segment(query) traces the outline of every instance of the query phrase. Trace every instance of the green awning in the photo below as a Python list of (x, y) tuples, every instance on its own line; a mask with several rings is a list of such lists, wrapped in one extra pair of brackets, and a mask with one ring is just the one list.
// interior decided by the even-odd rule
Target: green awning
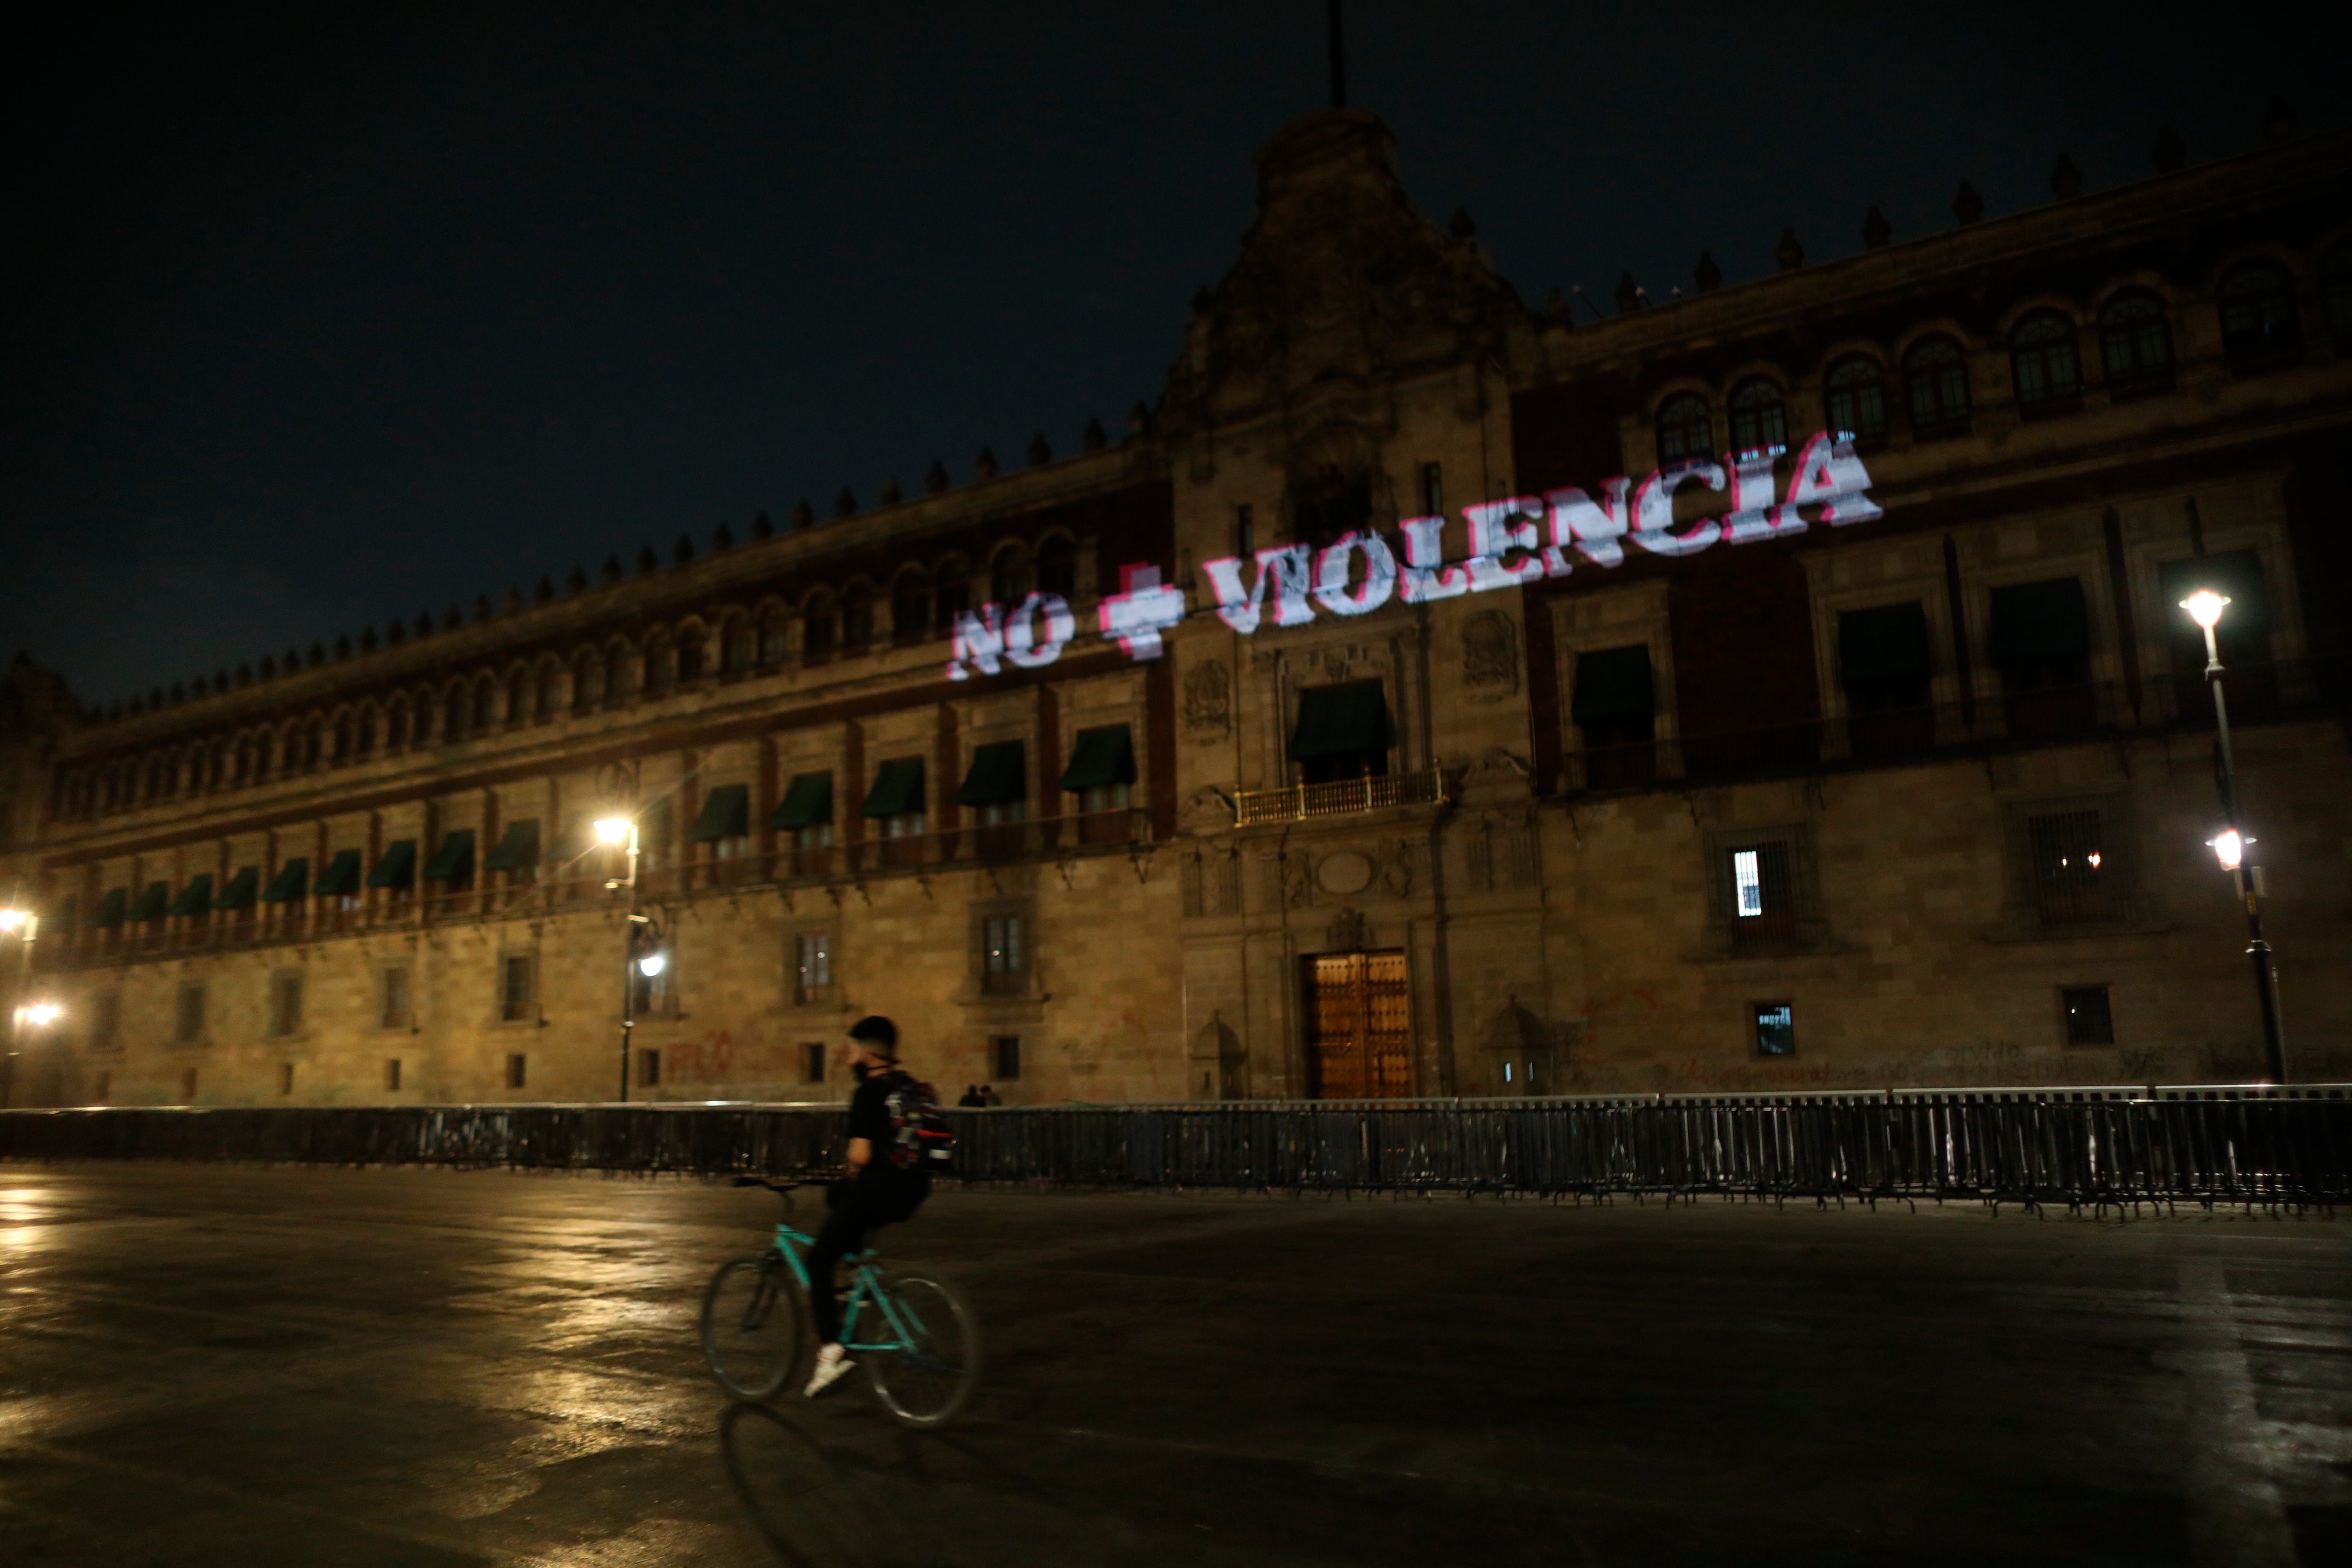
[(961, 805), (976, 807), (1018, 802), (1025, 798), (1025, 747), (1020, 740), (985, 743), (975, 748), (971, 763), (956, 797)]
[(2087, 654), (2092, 645), (2084, 597), (2079, 578), (2069, 577), (1996, 588), (1991, 593), (1988, 656), (1995, 663), (2049, 658), (2066, 658)]
[(296, 857), (286, 861), (278, 874), (261, 894), (262, 902), (278, 903), (289, 901), (305, 897), (309, 888), (309, 861), (307, 857)]
[(1839, 654), (1842, 683), (1848, 689), (1881, 689), (1912, 685), (1925, 680), (1931, 672), (1927, 628), (1923, 605), (1916, 602), (1839, 614)]
[(167, 880), (154, 880), (148, 885), (129, 914), (131, 922), (142, 922), (163, 919), (167, 913), (171, 902)]
[(214, 910), (224, 911), (247, 910), (253, 907), (257, 900), (259, 878), (259, 867), (248, 866), (240, 870), (228, 883), (213, 903)]
[(1580, 724), (1606, 720), (1652, 716), (1655, 711), (1650, 650), (1646, 644), (1580, 653), (1576, 663), (1570, 715)]
[(833, 822), (833, 774), (828, 771), (803, 773), (793, 777), (782, 802), (770, 819), (769, 826), (776, 830), (790, 831)]
[(108, 890), (90, 921), (91, 929), (110, 929), (118, 927), (123, 922), (128, 908), (129, 893), (127, 889), (119, 888)]
[(345, 849), (336, 853), (322, 869), (310, 890), (315, 897), (352, 897), (360, 891), (362, 852), (356, 849)]
[(1060, 780), (1061, 790), (1076, 794), (1117, 784), (1133, 784), (1139, 779), (1129, 729), (1123, 724), (1084, 729), (1076, 735), (1070, 761)]
[(456, 830), (445, 836), (439, 847), (426, 866), (424, 874), (426, 880), (446, 880), (465, 876), (470, 873), (473, 862), (475, 836), (473, 830)]
[(194, 917), (208, 914), (213, 906), (211, 896), (213, 878), (208, 872), (192, 878), (170, 907), (168, 913), (174, 917)]
[(690, 843), (715, 843), (724, 839), (745, 837), (749, 832), (749, 785), (730, 784), (715, 787), (706, 795), (700, 812), (687, 836)]
[(509, 872), (536, 867), (540, 858), (539, 826), (536, 819), (520, 819), (509, 824), (498, 844), (483, 860), (481, 868), (486, 872)]
[(920, 758), (902, 758), (883, 763), (859, 812), (866, 818), (887, 818), (924, 810), (924, 764)]
[(2196, 591), (2209, 588), (2231, 599), (2217, 629), (2221, 635), (2263, 629), (2266, 620), (2263, 574), (2258, 556), (2252, 551), (2239, 551), (2165, 563), (2159, 570), (2160, 598), (2168, 624), (2189, 637), (2202, 635), (2178, 605)]
[(1298, 720), (1288, 747), (1288, 757), (1297, 760), (1387, 750), (1391, 738), (1390, 719), (1381, 681), (1368, 680), (1305, 689), (1299, 694)]
[(366, 879), (366, 886), (370, 888), (410, 887), (414, 884), (416, 858), (416, 841), (413, 838), (394, 841), (387, 845), (382, 856)]

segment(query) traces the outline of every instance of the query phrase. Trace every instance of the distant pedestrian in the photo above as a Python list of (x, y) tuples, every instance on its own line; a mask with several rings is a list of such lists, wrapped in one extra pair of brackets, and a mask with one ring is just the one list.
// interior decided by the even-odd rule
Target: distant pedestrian
[(1001, 1098), (992, 1085), (982, 1085), (981, 1095), (984, 1106), (994, 1107), (1002, 1104)]
[(987, 1103), (978, 1086), (968, 1084), (966, 1089), (957, 1102), (960, 1108), (982, 1108)]

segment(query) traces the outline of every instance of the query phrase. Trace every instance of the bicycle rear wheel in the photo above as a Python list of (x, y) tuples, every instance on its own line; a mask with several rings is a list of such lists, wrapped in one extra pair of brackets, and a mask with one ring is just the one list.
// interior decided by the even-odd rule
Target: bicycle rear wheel
[(802, 1313), (796, 1282), (780, 1253), (772, 1251), (730, 1259), (716, 1270), (706, 1290), (700, 1320), (700, 1340), (709, 1367), (722, 1387), (738, 1400), (759, 1401), (770, 1397), (787, 1383), (801, 1357)]
[(869, 1354), (868, 1366), (876, 1393), (887, 1410), (902, 1424), (924, 1428), (944, 1425), (962, 1409), (978, 1384), (982, 1362), (978, 1320), (955, 1286), (933, 1273), (912, 1272), (882, 1276), (881, 1287), (891, 1308), (884, 1321), (895, 1319), (898, 1331), (908, 1342), (904, 1349)]

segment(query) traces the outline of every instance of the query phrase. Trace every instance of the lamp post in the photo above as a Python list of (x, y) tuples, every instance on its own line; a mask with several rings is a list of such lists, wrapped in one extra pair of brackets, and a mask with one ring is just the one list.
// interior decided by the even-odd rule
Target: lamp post
[(638, 826), (633, 817), (616, 816), (598, 820), (593, 826), (598, 841), (609, 847), (626, 847), (626, 876), (606, 881), (608, 890), (625, 887), (629, 897), (625, 932), (624, 991), (622, 1009), (619, 1067), (619, 1100), (625, 1103), (629, 1100), (634, 997), (637, 967), (637, 927), (645, 921), (636, 910), (640, 844)]
[(2283, 1085), (2287, 1081), (2275, 971), (2271, 949), (2263, 933), (2260, 903), (2263, 889), (2260, 866), (2246, 863), (2245, 849), (2253, 840), (2242, 834), (2221, 666), (2219, 657), (2216, 628), (2231, 599), (2210, 589), (2200, 589), (2179, 603), (2203, 632), (2208, 656), (2204, 675), (2214, 705), (2221, 766), (2219, 784), (2225, 826), (2210, 843), (2221, 867), (2233, 876), (2246, 911), (2249, 935), (2248, 953), (2252, 962), (2263, 1032), (2265, 1070), (2270, 1082)]
[(39, 915), (23, 909), (0, 909), (0, 935), (15, 935), (19, 946), (17, 980), (11, 997), (10, 1025), (5, 1055), (0, 1058), (0, 1110), (12, 1105), (15, 1068), (26, 1027), (44, 1027), (60, 1016), (61, 1010), (52, 1003), (29, 1003), (34, 950), (39, 929)]

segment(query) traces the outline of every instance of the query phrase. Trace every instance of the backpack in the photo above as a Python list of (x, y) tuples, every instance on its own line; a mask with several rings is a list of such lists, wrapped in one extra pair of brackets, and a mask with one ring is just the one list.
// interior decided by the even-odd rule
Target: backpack
[(946, 1174), (952, 1169), (955, 1135), (931, 1086), (900, 1072), (885, 1098), (885, 1104), (891, 1120), (892, 1132), (887, 1158), (898, 1172)]

